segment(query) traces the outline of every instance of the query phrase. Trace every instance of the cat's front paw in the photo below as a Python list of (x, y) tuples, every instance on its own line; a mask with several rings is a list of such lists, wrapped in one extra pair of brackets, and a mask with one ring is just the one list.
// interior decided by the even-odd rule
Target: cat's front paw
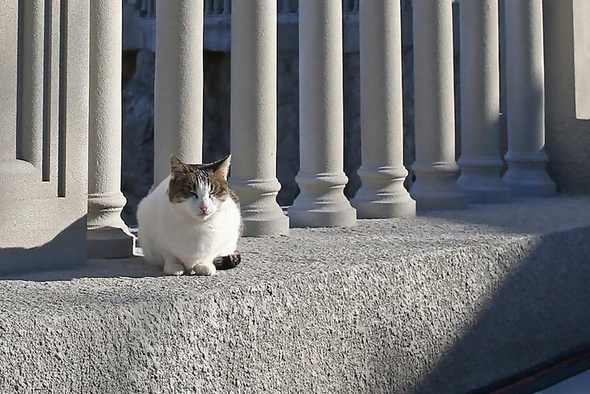
[(169, 262), (167, 261), (164, 266), (163, 270), (166, 275), (168, 275), (179, 276), (184, 274), (184, 266), (175, 262)]
[(211, 276), (216, 274), (216, 267), (211, 263), (205, 263), (201, 264), (196, 264), (192, 269), (190, 273), (194, 275)]

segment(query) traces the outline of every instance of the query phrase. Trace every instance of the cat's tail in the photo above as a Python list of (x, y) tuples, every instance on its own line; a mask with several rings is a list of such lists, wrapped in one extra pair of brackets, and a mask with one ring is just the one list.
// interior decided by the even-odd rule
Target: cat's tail
[(216, 257), (213, 261), (213, 263), (217, 270), (225, 270), (233, 268), (237, 266), (241, 261), (241, 257), (240, 253), (235, 253), (229, 255)]

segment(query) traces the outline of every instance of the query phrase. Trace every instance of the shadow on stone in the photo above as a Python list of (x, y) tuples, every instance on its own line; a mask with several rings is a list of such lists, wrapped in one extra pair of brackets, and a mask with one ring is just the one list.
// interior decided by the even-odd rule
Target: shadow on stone
[(90, 260), (82, 266), (75, 268), (52, 270), (46, 269), (42, 270), (14, 272), (0, 276), (0, 281), (5, 280), (17, 280), (41, 282), (60, 281), (67, 281), (84, 278), (136, 278), (157, 277), (164, 276), (162, 269), (148, 265), (142, 256), (135, 256), (130, 258), (120, 259), (98, 260)]
[[(45, 282), (50, 281), (64, 281), (81, 278), (105, 278), (128, 277), (134, 278), (163, 276), (161, 269), (151, 266), (145, 262), (142, 256), (136, 255), (129, 258), (117, 259), (87, 259), (87, 242), (86, 217), (83, 217), (65, 229), (49, 242), (41, 246), (32, 248), (0, 248), (0, 280), (19, 280)], [(82, 242), (83, 247), (79, 248)]]
[[(23, 248), (19, 247), (11, 248), (0, 248), (0, 275), (34, 272), (44, 270), (69, 269), (83, 266), (86, 261), (86, 215), (70, 225), (62, 231), (50, 241), (43, 245), (31, 248)], [(84, 245), (81, 249), (80, 244)]]
[[(496, 261), (499, 266), (505, 265), (506, 270), (498, 277), (494, 286), (486, 291), (487, 295), (475, 302), (483, 304), (483, 308), (471, 325), (460, 330), (453, 329), (450, 325), (457, 317), (441, 315), (434, 324), (439, 325), (440, 340), (448, 342), (448, 350), (444, 351), (445, 346), (438, 346), (436, 354), (425, 354), (426, 360), (439, 360), (414, 392), (418, 394), (437, 393), (487, 393), (541, 370), (558, 361), (590, 348), (590, 293), (587, 288), (590, 281), (590, 227), (542, 236), (530, 254), (523, 256), (522, 264), (513, 268), (501, 260)], [(523, 392), (533, 392), (545, 387), (532, 384)], [(463, 305), (463, 308), (472, 309), (474, 305)], [(466, 310), (457, 310), (457, 315), (463, 314)], [(420, 323), (427, 326), (427, 320)]]

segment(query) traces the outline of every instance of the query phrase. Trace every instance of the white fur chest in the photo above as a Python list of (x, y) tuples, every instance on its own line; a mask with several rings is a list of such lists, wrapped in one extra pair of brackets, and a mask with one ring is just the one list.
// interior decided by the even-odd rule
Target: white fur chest
[[(169, 247), (176, 257), (185, 262), (192, 261), (204, 261), (211, 260), (218, 256), (234, 253), (239, 235), (239, 212), (233, 201), (226, 201), (220, 207), (216, 213), (206, 220), (200, 221), (184, 217), (178, 212), (170, 216), (164, 215), (163, 221), (167, 222), (167, 235), (161, 235), (169, 240)], [(172, 210), (177, 207), (172, 206)]]

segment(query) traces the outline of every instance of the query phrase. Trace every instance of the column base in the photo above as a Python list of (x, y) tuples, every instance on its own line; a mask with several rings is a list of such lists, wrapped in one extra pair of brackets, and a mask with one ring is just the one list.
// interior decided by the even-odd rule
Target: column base
[(508, 165), (508, 169), (501, 180), (509, 187), (513, 197), (550, 197), (555, 195), (557, 191), (556, 185), (545, 170), (548, 159), (545, 153), (541, 151), (536, 153), (528, 154), (507, 152), (505, 159)]
[(415, 217), (416, 211), (416, 203), (411, 197), (403, 185), (404, 180), (407, 175), (407, 170), (403, 167), (362, 167), (357, 171), (362, 181), (362, 185), (351, 203), (357, 210), (357, 216), (362, 219), (379, 218), (410, 218)]
[(418, 163), (414, 163), (413, 167), (417, 180), (412, 186), (410, 192), (411, 197), (416, 201), (417, 210), (421, 211), (438, 210), (454, 210), (467, 208), (468, 202), (468, 197), (459, 187), (456, 181), (459, 174), (459, 170), (455, 163), (442, 163), (433, 165)]
[(277, 194), (280, 189), (280, 184), (276, 178), (264, 179), (242, 180), (238, 180), (230, 178), (229, 183), (230, 188), (237, 194), (240, 200), (243, 228), (242, 235), (247, 237), (252, 236), (284, 235), (289, 233), (289, 220), (281, 208), (276, 201)]
[(469, 203), (478, 204), (489, 204), (504, 203), (510, 200), (510, 190), (502, 181), (500, 174), (502, 163), (499, 158), (483, 157), (461, 157), (458, 163), (462, 172), (457, 181), (458, 186), (466, 193)]
[(403, 198), (398, 201), (376, 200), (372, 201), (352, 199), (352, 204), (357, 211), (358, 219), (374, 219), (397, 218), (412, 218), (416, 216), (416, 203), (409, 195), (405, 198)]
[(114, 192), (110, 193), (99, 193), (89, 194), (88, 201), (87, 237), (88, 247), (88, 258), (99, 259), (124, 258), (133, 256), (134, 244), (135, 238), (129, 231), (121, 216), (122, 209), (126, 202), (125, 198), (121, 192)]
[(356, 225), (356, 211), (344, 195), (343, 191), (348, 179), (344, 173), (300, 174), (297, 175), (296, 180), (300, 187), (301, 191), (288, 211), (291, 227), (350, 227)]
[(319, 203), (307, 205), (299, 204), (291, 206), (288, 210), (288, 214), (291, 227), (307, 227), (311, 228), (316, 227), (353, 227), (356, 223), (356, 210), (347, 202), (347, 204), (338, 204), (342, 206), (335, 206), (332, 204), (325, 204)]
[(509, 187), (511, 195), (514, 197), (550, 197), (556, 195), (557, 191), (556, 184), (551, 180), (540, 180), (530, 179), (526, 180), (520, 179), (511, 179), (505, 176), (503, 179), (504, 183)]
[(88, 258), (93, 259), (104, 259), (125, 258), (133, 256), (135, 238), (126, 228), (106, 227), (98, 228), (88, 229), (87, 236)]
[(242, 218), (243, 228), (242, 236), (249, 237), (280, 235), (288, 235), (289, 231), (289, 219), (279, 208), (279, 211), (273, 214), (261, 215), (255, 214), (249, 215), (246, 213), (242, 212), (243, 216)]

